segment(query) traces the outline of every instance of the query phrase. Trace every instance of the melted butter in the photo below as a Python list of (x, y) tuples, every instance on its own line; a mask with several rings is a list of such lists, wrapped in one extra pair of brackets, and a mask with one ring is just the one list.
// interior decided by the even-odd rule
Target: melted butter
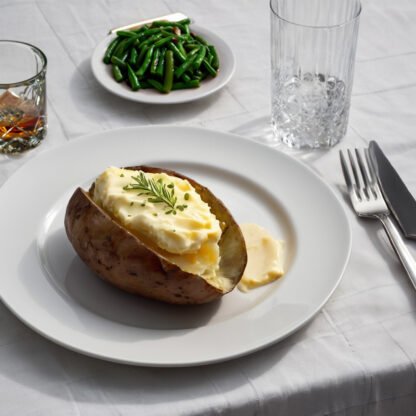
[(220, 224), (215, 215), (211, 213), (209, 205), (203, 201), (191, 184), (186, 180), (162, 173), (145, 173), (146, 178), (157, 181), (161, 180), (165, 185), (173, 184), (178, 205), (188, 205), (184, 210), (176, 210), (176, 214), (165, 214), (168, 209), (165, 203), (155, 203), (149, 201), (149, 195), (140, 195), (141, 190), (127, 190), (123, 187), (136, 182), (132, 178), (138, 175), (138, 171), (109, 167), (96, 179), (93, 198), (95, 202), (132, 233), (156, 247), (165, 258), (187, 272), (204, 277), (216, 286), (221, 287), (221, 279), (216, 278), (216, 273), (220, 260), (218, 243), (222, 233)]
[(261, 286), (274, 281), (284, 274), (283, 263), (283, 242), (273, 239), (265, 229), (255, 224), (244, 224), (240, 225), (246, 244), (248, 259), (247, 265), (242, 278), (238, 286), (240, 290), (246, 292), (251, 289)]

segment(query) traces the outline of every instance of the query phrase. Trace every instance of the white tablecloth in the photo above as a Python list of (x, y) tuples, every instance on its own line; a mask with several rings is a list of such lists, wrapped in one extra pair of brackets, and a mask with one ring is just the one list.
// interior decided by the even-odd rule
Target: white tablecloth
[[(57, 346), (30, 330), (0, 304), (0, 415), (11, 416), (34, 415), (212, 415), (412, 415), (416, 415), (416, 295), (377, 222), (358, 220), (346, 202), (345, 207), (352, 225), (353, 239), (352, 255), (341, 284), (319, 315), (299, 332), (276, 345), (243, 358), (215, 365), (181, 369), (141, 368), (114, 364), (86, 357)], [(49, 130), (47, 138), (39, 148), (17, 158), (2, 157), (0, 163), (0, 183), (4, 182), (19, 166), (42, 151), (87, 134), (123, 126), (171, 123), (202, 126), (225, 131), (231, 130), (255, 136), (270, 112), (269, 83), (269, 10), (267, 1), (233, 0), (100, 0), (94, 1), (0, 0), (0, 38), (27, 41), (39, 46), (48, 56), (48, 100)], [(104, 91), (92, 77), (89, 60), (93, 49), (109, 28), (150, 16), (162, 15), (173, 11), (181, 11), (191, 16), (200, 24), (216, 32), (231, 45), (237, 57), (237, 71), (229, 85), (215, 96), (193, 103), (162, 107), (129, 103)], [(411, 190), (416, 196), (416, 5), (415, 0), (366, 0), (362, 14), (349, 131), (342, 144), (329, 151), (317, 153), (306, 160), (341, 196), (344, 189), (338, 159), (338, 148), (365, 144), (376, 138)], [(412, 252), (416, 255), (416, 243), (409, 243)]]

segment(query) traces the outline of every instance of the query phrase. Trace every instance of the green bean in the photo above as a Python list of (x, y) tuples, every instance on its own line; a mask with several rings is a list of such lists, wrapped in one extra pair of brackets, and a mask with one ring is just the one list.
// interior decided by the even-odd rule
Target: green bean
[(119, 38), (116, 38), (112, 40), (107, 48), (107, 49), (104, 56), (103, 61), (105, 64), (109, 64), (111, 61), (111, 57), (120, 40)]
[(131, 39), (128, 38), (126, 38), (121, 40), (115, 49), (112, 55), (113, 56), (117, 56), (115, 57), (121, 58), (121, 57), (124, 53), (127, 42)]
[(206, 46), (206, 54), (205, 58), (210, 65), (212, 61), (213, 60), (213, 56), (210, 51), (208, 46), (207, 48)]
[[(192, 79), (191, 77), (193, 70), (192, 65), (191, 65), (179, 77), (175, 77), (186, 82), (190, 81)], [(187, 61), (188, 60), (194, 57), (196, 58), (198, 50), (194, 50), (190, 52), (189, 52), (187, 57)], [(187, 73), (188, 71), (189, 73), (189, 74)]]
[(175, 26), (179, 28), (183, 34), (184, 33), (186, 32), (186, 26), (183, 25), (179, 23), (173, 23), (173, 26)]
[(158, 64), (157, 66), (156, 73), (160, 78), (162, 78), (164, 73), (165, 61), (165, 56), (167, 49), (165, 48), (164, 47), (161, 51)]
[(126, 68), (126, 62), (123, 60), (115, 56), (114, 55), (111, 59), (111, 63), (120, 67), (121, 68)]
[(183, 19), (177, 22), (178, 24), (185, 25), (189, 25), (191, 22), (192, 21), (188, 18), (184, 18), (186, 19)]
[(186, 58), (172, 42), (171, 41), (168, 45), (168, 48), (172, 50), (174, 54), (175, 57), (182, 63), (186, 61)]
[(187, 53), (184, 47), (182, 42), (179, 40), (177, 43), (177, 47), (180, 52), (186, 57), (187, 55)]
[[(152, 75), (156, 75), (157, 73), (157, 69), (160, 58), (161, 49), (155, 49), (154, 53), (153, 54), (153, 59), (152, 59), (150, 72)], [(156, 48), (156, 43), (155, 46)]]
[(188, 43), (196, 43), (200, 44), (199, 43), (195, 41), (196, 40), (192, 37), (193, 36), (187, 33), (181, 35), (181, 40), (182, 40)]
[(128, 49), (133, 48), (131, 47), (135, 47), (137, 49), (141, 41), (141, 38), (139, 37), (137, 37), (131, 45), (128, 45)]
[(164, 92), (163, 87), (163, 85), (159, 82), (153, 79), (147, 79), (147, 82), (153, 87), (158, 90), (158, 91), (163, 93)]
[(152, 57), (154, 49), (154, 45), (151, 45), (146, 53), (144, 60), (136, 74), (138, 78), (144, 77), (143, 76), (151, 62)]
[(179, 82), (173, 83), (172, 90), (178, 90), (183, 89), (196, 88), (200, 86), (200, 82), (197, 80), (190, 80), (192, 81), (184, 82)]
[(194, 56), (192, 55), (197, 55), (199, 51), (199, 47), (200, 48), (202, 47), (200, 46), (196, 49), (192, 49), (192, 50), (188, 52), (187, 57)]
[(218, 55), (214, 46), (213, 45), (209, 45), (208, 48), (209, 51), (213, 58), (212, 57), (212, 62), (209, 62), (214, 69), (217, 70), (218, 70), (219, 66), (219, 62)]
[(192, 65), (193, 69), (198, 69), (201, 65), (203, 60), (204, 60), (206, 53), (206, 47), (201, 47), (197, 55), (197, 56)]
[(142, 63), (145, 56), (147, 52), (148, 48), (148, 47), (145, 46), (145, 47), (141, 49), (137, 60), (137, 64), (140, 65)]
[(155, 47), (159, 47), (164, 45), (172, 40), (174, 36), (172, 35), (167, 37), (162, 38), (156, 42), (154, 43)]
[(211, 55), (207, 49), (206, 57), (205, 58), (210, 65), (212, 66), (213, 57), (212, 54)]
[(190, 35), (190, 30), (189, 25), (184, 25), (184, 32), (186, 35)]
[(129, 49), (138, 39), (138, 34), (133, 37), (125, 38), (121, 40), (121, 41), (114, 51), (113, 56), (115, 56), (121, 59), (126, 54), (128, 54), (129, 50)]
[(202, 62), (203, 67), (205, 68), (212, 77), (216, 77), (217, 73), (217, 71), (210, 65), (206, 59), (205, 58)]
[(145, 25), (142, 26), (136, 29), (132, 30), (134, 32), (138, 34), (140, 34), (149, 29), (149, 26)]
[(189, 18), (185, 19), (183, 19), (178, 22), (183, 28), (182, 30), (185, 34), (190, 35), (190, 32), (189, 25), (191, 22)]
[(113, 64), (112, 67), (112, 73), (114, 78), (117, 82), (121, 82), (124, 78), (123, 74), (121, 71), (121, 70), (118, 65)]
[(162, 33), (158, 33), (156, 34), (151, 36), (145, 40), (143, 41), (138, 45), (139, 49), (143, 48), (145, 46), (149, 46), (164, 35), (160, 34)]
[[(199, 52), (199, 48), (201, 48), (201, 47), (200, 45), (198, 49), (194, 49), (188, 52), (187, 56), (187, 60), (188, 59), (193, 56), (197, 56), (198, 52)], [(190, 68), (191, 72), (193, 71), (193, 68)]]
[(136, 48), (134, 46), (130, 51), (129, 62), (131, 66), (136, 66), (138, 61), (138, 53)]
[(196, 35), (197, 34), (192, 33), (193, 38), (199, 42), (200, 43), (204, 45), (207, 45), (207, 43), (205, 39), (200, 36)]
[(149, 29), (148, 29), (143, 32), (142, 33), (144, 37), (147, 37), (154, 34), (159, 33), (160, 33), (160, 29), (158, 28), (151, 28)]
[(161, 33), (165, 36), (171, 36), (175, 35), (173, 31), (173, 27), (165, 27), (164, 29), (160, 28), (157, 28), (160, 30), (160, 34)]
[(136, 91), (140, 89), (140, 84), (138, 79), (136, 75), (130, 65), (127, 64), (127, 72), (129, 83), (133, 91)]
[(193, 64), (193, 63), (197, 57), (197, 55), (195, 54), (186, 59), (186, 61), (179, 66), (175, 71), (174, 74), (176, 78), (180, 78)]
[(152, 22), (152, 27), (171, 26), (170, 25), (174, 24), (173, 23), (173, 22), (165, 20), (157, 20)]
[(174, 60), (173, 53), (171, 50), (167, 50), (165, 54), (165, 67), (164, 78), (163, 89), (164, 93), (168, 93), (171, 91), (173, 83), (174, 71)]
[(137, 46), (140, 41), (141, 37), (141, 35), (140, 34), (136, 34), (134, 37), (130, 37), (127, 41), (126, 46), (126, 50), (130, 48), (132, 45)]
[(134, 37), (138, 36), (136, 35), (138, 34), (132, 31), (131, 31), (120, 30), (115, 33), (120, 37), (127, 38)]
[(184, 45), (185, 50), (190, 51), (188, 50), (199, 49), (200, 47), (200, 45), (196, 43), (192, 43), (186, 42)]

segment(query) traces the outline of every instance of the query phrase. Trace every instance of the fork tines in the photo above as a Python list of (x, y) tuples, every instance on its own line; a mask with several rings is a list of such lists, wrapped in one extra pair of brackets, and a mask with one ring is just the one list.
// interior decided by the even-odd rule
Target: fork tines
[(341, 164), (346, 183), (350, 196), (352, 204), (358, 215), (363, 216), (374, 216), (384, 214), (389, 212), (377, 182), (376, 174), (369, 156), (368, 149), (354, 149), (354, 152), (347, 148), (346, 152), (340, 150), (340, 156)]
[(349, 164), (347, 161), (342, 150), (340, 152), (340, 156), (342, 168), (347, 186), (349, 190), (354, 189), (358, 198), (361, 199), (362, 191), (369, 200), (372, 196), (377, 197), (377, 190), (378, 186), (375, 172), (369, 156), (368, 149), (361, 149), (355, 148), (354, 153), (349, 149), (346, 150)]

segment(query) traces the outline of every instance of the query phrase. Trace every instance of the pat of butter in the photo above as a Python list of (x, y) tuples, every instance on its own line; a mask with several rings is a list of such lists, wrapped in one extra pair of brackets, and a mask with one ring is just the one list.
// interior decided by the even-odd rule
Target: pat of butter
[(246, 244), (248, 259), (247, 265), (242, 278), (239, 283), (238, 288), (242, 291), (246, 292), (251, 289), (261, 286), (276, 280), (284, 274), (283, 263), (283, 242), (273, 239), (265, 229), (255, 224), (244, 224), (240, 225)]
[(218, 243), (222, 232), (220, 224), (215, 215), (211, 213), (209, 205), (203, 201), (192, 185), (186, 180), (163, 173), (145, 173), (147, 180), (161, 181), (167, 186), (168, 191), (174, 190), (174, 194), (177, 199), (176, 206), (186, 205), (185, 209), (176, 209), (176, 213), (168, 213), (169, 207), (165, 202), (151, 202), (152, 195), (146, 195), (144, 191), (138, 189), (130, 190), (124, 188), (129, 185), (136, 183), (134, 179), (141, 172), (125, 169), (109, 167), (96, 179), (93, 200), (133, 234), (157, 247), (163, 256), (180, 267), (184, 271), (202, 276), (214, 276), (219, 264), (219, 248)]

